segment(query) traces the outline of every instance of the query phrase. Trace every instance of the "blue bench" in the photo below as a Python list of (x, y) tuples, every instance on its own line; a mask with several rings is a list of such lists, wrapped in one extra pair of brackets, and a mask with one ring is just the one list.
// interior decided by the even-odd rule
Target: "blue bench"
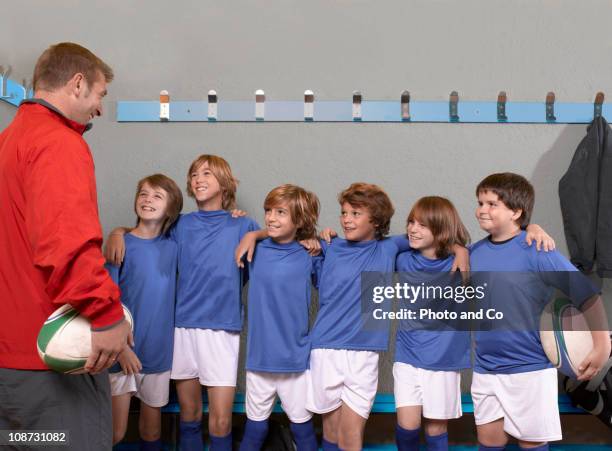
[[(373, 405), (372, 413), (395, 413), (395, 406), (393, 394), (378, 394)], [(583, 414), (588, 413), (581, 409), (574, 407), (567, 395), (561, 394), (559, 397), (559, 411), (563, 414)], [(233, 411), (235, 413), (245, 413), (245, 395), (240, 393), (235, 396)], [(473, 413), (473, 404), (470, 394), (462, 394), (462, 408), (464, 413)], [(171, 397), (169, 404), (162, 408), (162, 413), (179, 413), (179, 405), (175, 397)], [(273, 411), (276, 413), (282, 413), (283, 411), (278, 400)], [(203, 405), (203, 413), (208, 412), (208, 404), (206, 400), (205, 393), (203, 393), (204, 400)]]
[[(377, 394), (371, 413), (390, 414), (395, 413), (395, 406), (393, 394)], [(568, 444), (551, 444), (550, 449), (556, 451), (599, 451), (610, 450), (612, 447), (608, 445)], [(563, 394), (559, 396), (559, 409), (561, 414), (586, 414), (584, 410), (574, 407), (567, 395)], [(169, 404), (162, 408), (162, 413), (174, 414), (178, 414), (180, 409), (176, 397), (176, 393), (172, 393)], [(387, 451), (396, 450), (395, 444), (366, 444), (363, 449), (365, 451)], [(245, 413), (245, 398), (244, 394), (240, 393), (235, 396), (233, 412), (238, 414)], [(462, 408), (464, 413), (473, 413), (473, 404), (470, 394), (462, 394)], [(114, 447), (114, 451), (138, 451), (138, 443), (122, 443)], [(475, 445), (452, 445), (448, 448), (452, 451), (475, 451), (479, 448)], [(208, 413), (208, 405), (205, 392), (203, 392), (203, 412)], [(276, 402), (273, 412), (278, 413), (283, 413), (280, 402)], [(164, 449), (169, 450), (175, 450), (176, 444), (164, 444)], [(518, 451), (518, 447), (510, 445), (506, 450), (514, 450)], [(177, 430), (173, 432), (172, 436), (176, 437)], [(426, 450), (425, 445), (420, 448)]]

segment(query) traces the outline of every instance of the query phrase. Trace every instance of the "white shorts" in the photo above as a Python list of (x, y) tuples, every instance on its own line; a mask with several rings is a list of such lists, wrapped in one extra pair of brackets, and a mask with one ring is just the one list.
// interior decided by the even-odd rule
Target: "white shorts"
[(409, 406), (422, 406), (422, 413), (425, 418), (436, 419), (440, 420), (458, 418), (462, 415), (461, 403), (460, 372), (456, 371), (437, 371), (420, 368), (404, 363), (396, 362), (393, 367), (395, 404), (397, 408)]
[(367, 351), (324, 349), (312, 349), (310, 357), (309, 387), (306, 407), (309, 411), (321, 414), (330, 412), (338, 408), (344, 403), (360, 416), (367, 419), (369, 415), (376, 395), (378, 383), (378, 364), (379, 356), (377, 352)]
[(292, 423), (304, 423), (312, 418), (312, 413), (305, 408), (308, 388), (308, 371), (297, 373), (278, 373), (246, 371), (246, 410), (247, 418), (254, 421), (262, 421), (268, 419), (274, 407), (277, 393), (280, 399), (282, 407)]
[(168, 402), (169, 397), (170, 371), (160, 373), (144, 374), (142, 373), (127, 375), (122, 372), (114, 373), (110, 373), (111, 396), (117, 396), (129, 393), (134, 394), (143, 402), (152, 407), (160, 407), (165, 406)]
[(552, 368), (536, 371), (511, 374), (483, 374), (474, 372), (471, 389), (474, 407), (475, 424), (480, 425), (504, 418), (504, 430), (510, 435), (518, 439), (527, 441), (542, 442), (561, 440), (562, 436), (558, 404), (558, 393), (557, 370)]
[(210, 386), (227, 386), (236, 387), (240, 338), (240, 333), (220, 330), (189, 328), (175, 328), (174, 339), (174, 348), (171, 378), (179, 380), (198, 378), (201, 385)]

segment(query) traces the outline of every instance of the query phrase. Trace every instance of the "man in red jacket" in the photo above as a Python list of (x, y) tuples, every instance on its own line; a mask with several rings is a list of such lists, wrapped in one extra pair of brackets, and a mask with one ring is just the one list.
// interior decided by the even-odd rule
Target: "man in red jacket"
[[(98, 213), (93, 158), (82, 134), (90, 128), (89, 121), (102, 113), (102, 100), (113, 77), (112, 69), (87, 49), (72, 43), (60, 43), (49, 48), (41, 55), (35, 67), (33, 81), (36, 98), (22, 102), (13, 121), (0, 135), (0, 317), (4, 322), (0, 330), (0, 430), (62, 430), (68, 432), (71, 450), (107, 450), (111, 448), (112, 429), (108, 376), (104, 370), (113, 364), (127, 342), (129, 331), (119, 300), (119, 290), (103, 267), (104, 261), (101, 251), (102, 236)], [(67, 302), (92, 321), (92, 354), (85, 365), (90, 374), (65, 375), (49, 371), (37, 354), (36, 340), (39, 330), (50, 313)]]

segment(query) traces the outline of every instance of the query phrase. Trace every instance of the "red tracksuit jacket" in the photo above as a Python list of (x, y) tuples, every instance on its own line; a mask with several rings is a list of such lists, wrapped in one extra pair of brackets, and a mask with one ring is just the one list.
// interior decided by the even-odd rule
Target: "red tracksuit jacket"
[(36, 339), (42, 325), (51, 312), (63, 304), (69, 303), (92, 321), (92, 327), (101, 328), (115, 324), (122, 319), (123, 313), (119, 301), (119, 289), (112, 281), (104, 267), (104, 259), (101, 253), (102, 233), (99, 221), (93, 159), (88, 146), (81, 136), (87, 128), (66, 118), (47, 104), (34, 101), (21, 105), (13, 121), (0, 135), (0, 322), (0, 367), (20, 369), (47, 369), (37, 354)]

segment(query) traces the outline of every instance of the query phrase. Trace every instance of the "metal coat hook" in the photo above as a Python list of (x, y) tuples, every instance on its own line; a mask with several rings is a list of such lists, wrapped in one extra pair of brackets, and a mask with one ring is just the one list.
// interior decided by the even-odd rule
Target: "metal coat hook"
[(306, 90), (304, 93), (304, 117), (305, 121), (314, 121), (314, 94), (312, 90)]
[(162, 90), (159, 97), (160, 107), (160, 113), (159, 117), (160, 121), (169, 121), (170, 117), (170, 98), (169, 94), (167, 90)]
[(255, 93), (256, 100), (255, 111), (255, 118), (259, 121), (263, 121), (265, 116), (265, 95), (264, 91), (259, 89)]
[(546, 98), (546, 119), (548, 122), (552, 122), (556, 121), (556, 118), (554, 114), (554, 109), (555, 95), (553, 91), (547, 93)]
[(506, 108), (507, 96), (505, 91), (500, 91), (497, 98), (497, 119), (498, 121), (503, 122), (507, 121)]
[(2, 79), (0, 85), (0, 98), (9, 99), (7, 98), (12, 98), (12, 95), (5, 95), (5, 94), (7, 90), (6, 88), (7, 84), (7, 79), (11, 71), (11, 66), (7, 66), (6, 71), (4, 67), (5, 66), (0, 66), (0, 76)]
[(210, 90), (208, 93), (208, 112), (207, 116), (209, 121), (216, 121), (218, 114), (218, 101), (217, 94), (215, 90)]
[(352, 116), (354, 121), (361, 121), (362, 119), (362, 111), (361, 107), (362, 99), (362, 94), (358, 91), (354, 91), (353, 93), (352, 112)]
[(594, 103), (594, 118), (601, 117), (602, 115), (602, 106), (605, 97), (603, 92), (598, 92), (596, 95)]
[(32, 92), (32, 84), (31, 80), (29, 83), (28, 81), (25, 77), (22, 81), (22, 86), (24, 93), (23, 98), (24, 100), (30, 98), (30, 92)]
[(449, 102), (449, 118), (451, 122), (459, 122), (458, 109), (459, 96), (457, 91), (452, 91), (450, 95)]
[(401, 97), (401, 115), (402, 121), (410, 121), (410, 95), (409, 91), (406, 90), (402, 92)]

